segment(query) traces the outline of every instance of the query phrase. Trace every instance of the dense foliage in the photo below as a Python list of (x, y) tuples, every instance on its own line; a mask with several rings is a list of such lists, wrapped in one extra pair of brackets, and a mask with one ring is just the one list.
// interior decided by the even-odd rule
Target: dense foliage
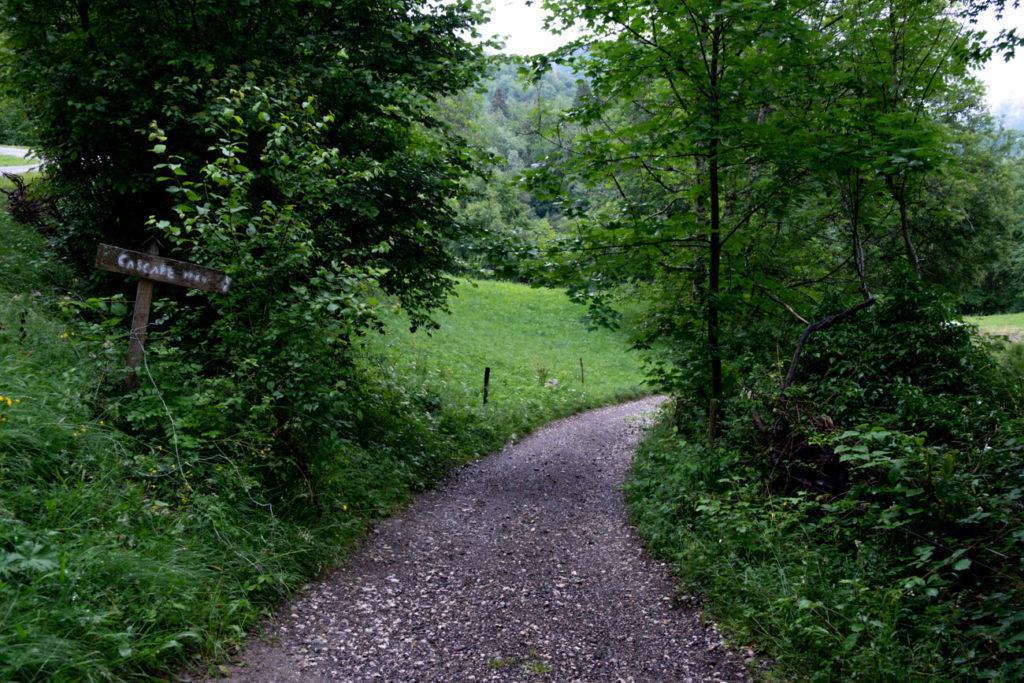
[[(457, 265), (446, 246), (467, 236), (452, 207), (474, 165), (471, 150), (438, 115), (436, 100), (472, 85), (484, 68), (482, 48), (465, 40), (480, 15), (466, 2), (426, 5), (415, 2), (250, 2), (235, 8), (215, 2), (149, 4), (117, 2), (73, 3), (11, 0), (0, 4), (6, 30), (3, 69), (9, 90), (26, 104), (48, 166), (49, 191), (59, 202), (61, 221), (48, 230), (74, 261), (90, 265), (97, 240), (138, 250), (147, 238), (163, 239), (164, 253), (228, 272), (235, 284), (224, 297), (162, 287), (150, 353), (162, 362), (144, 362), (143, 387), (119, 412), (137, 433), (167, 437), (186, 460), (232, 457), (260, 463), (269, 487), (302, 514), (323, 514), (325, 485), (315, 477), (316, 460), (339, 441), (352, 440), (364, 398), (352, 376), (352, 345), (369, 330), (379, 329), (382, 302), (401, 308), (415, 327), (429, 322), (430, 311), (443, 306)], [(124, 277), (89, 275), (93, 293), (103, 299), (124, 284)]]
[[(531, 174), (535, 192), (572, 198), (576, 222), (560, 258), (582, 296), (599, 305), (620, 292), (650, 300), (649, 342), (671, 338), (673, 352), (686, 357), (667, 358), (666, 386), (716, 404), (742, 379), (742, 364), (775, 356), (775, 346), (761, 343), (794, 318), (805, 324), (897, 286), (905, 267), (921, 279), (964, 289), (982, 277), (985, 265), (1003, 251), (1019, 221), (1017, 183), (989, 120), (979, 111), (979, 91), (966, 72), (973, 35), (945, 13), (946, 3), (849, 2), (838, 5), (780, 6), (757, 3), (688, 1), (666, 4), (551, 3), (552, 12), (585, 24), (592, 33), (560, 54), (589, 80), (595, 96), (560, 117), (562, 153)], [(836, 53), (849, 56), (841, 64), (830, 61)], [(574, 193), (574, 182), (589, 189)]]
[(686, 585), (709, 596), (709, 607), (740, 642), (757, 642), (777, 661), (775, 676), (819, 680), (1018, 680), (1024, 671), (1024, 624), (1022, 620), (1024, 538), (1022, 376), (997, 364), (965, 325), (954, 324), (950, 298), (925, 287), (914, 287), (814, 339), (799, 384), (792, 388), (785, 415), (814, 446), (835, 448), (846, 480), (839, 491), (815, 490), (806, 466), (778, 460), (771, 442), (752, 450), (750, 412), (773, 408), (776, 377), (767, 372), (747, 396), (733, 399), (729, 437), (712, 449), (684, 430), (661, 429), (640, 454), (627, 489), (639, 526), (657, 551), (674, 560)]
[(544, 124), (554, 113), (568, 109), (576, 102), (578, 83), (570, 70), (557, 65), (535, 74), (529, 75), (519, 59), (495, 57), (478, 94), (465, 93), (448, 105), (449, 114), (460, 123), (464, 135), (488, 155), (485, 175), (469, 181), (467, 194), (458, 203), (458, 219), (472, 229), (473, 236), (450, 245), (468, 274), (536, 282), (544, 274), (535, 267), (544, 246), (568, 228), (559, 202), (540, 198), (521, 183), (523, 170), (542, 164), (551, 155), (557, 153), (557, 144), (546, 137)]

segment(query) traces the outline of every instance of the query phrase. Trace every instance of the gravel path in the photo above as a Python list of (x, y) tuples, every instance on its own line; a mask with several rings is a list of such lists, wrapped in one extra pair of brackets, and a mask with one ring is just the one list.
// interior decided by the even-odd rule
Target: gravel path
[[(15, 174), (19, 174), (38, 169), (42, 163), (35, 161), (29, 164), (12, 166), (0, 166), (0, 172)], [(16, 147), (0, 146), (0, 155), (26, 158), (28, 153), (28, 148)]]
[(586, 413), (551, 424), (499, 453), (459, 470), (443, 488), (421, 496), (405, 513), (384, 523), (345, 567), (326, 579), (310, 585), (281, 615), (265, 638), (254, 642), (229, 673), (238, 681), (661, 681), (745, 680), (745, 658), (727, 651), (713, 627), (702, 624), (697, 609), (678, 599), (668, 566), (648, 559), (627, 520), (620, 485), (639, 437), (640, 415), (657, 407), (660, 399), (654, 398)]

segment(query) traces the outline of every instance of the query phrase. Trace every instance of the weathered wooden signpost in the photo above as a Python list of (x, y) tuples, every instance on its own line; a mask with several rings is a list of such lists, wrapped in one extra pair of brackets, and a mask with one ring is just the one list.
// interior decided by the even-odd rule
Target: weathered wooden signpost
[(141, 365), (155, 281), (222, 294), (227, 292), (231, 283), (230, 277), (219, 271), (194, 264), (158, 256), (158, 250), (155, 242), (151, 242), (146, 252), (134, 251), (99, 243), (94, 267), (139, 278), (131, 330), (127, 362), (126, 388), (132, 392), (138, 385), (137, 368)]

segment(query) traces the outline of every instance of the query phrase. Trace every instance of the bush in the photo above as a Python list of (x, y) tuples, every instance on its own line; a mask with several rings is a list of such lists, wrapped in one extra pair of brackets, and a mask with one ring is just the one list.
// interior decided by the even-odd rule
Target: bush
[[(795, 486), (748, 440), (750, 408), (767, 409), (758, 397), (733, 401), (728, 439), (715, 451), (700, 445), (702, 436), (663, 429), (641, 449), (626, 490), (639, 526), (658, 551), (676, 562), (685, 585), (704, 591), (712, 611), (740, 642), (758, 642), (778, 664), (772, 676), (833, 680), (983, 679), (1018, 680), (1024, 673), (1024, 593), (1021, 559), (1024, 555), (1024, 467), (1019, 385), (995, 364), (983, 344), (952, 316), (951, 300), (915, 284), (887, 298), (872, 310), (811, 338), (786, 410), (803, 415), (798, 425), (814, 445), (835, 450), (848, 476), (844, 488), (827, 494)], [(827, 413), (836, 425), (817, 419)]]

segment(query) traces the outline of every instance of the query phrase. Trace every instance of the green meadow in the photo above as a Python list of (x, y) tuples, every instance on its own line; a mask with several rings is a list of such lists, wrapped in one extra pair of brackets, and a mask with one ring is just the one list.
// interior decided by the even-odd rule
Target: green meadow
[(1018, 336), (1024, 334), (1024, 313), (1015, 313), (998, 315), (966, 317), (964, 321), (977, 325), (980, 331), (986, 334), (1004, 336)]
[(450, 303), (450, 312), (437, 317), (439, 329), (410, 333), (396, 322), (371, 347), (386, 355), (389, 364), (401, 372), (461, 398), (467, 405), (482, 404), (485, 369), (490, 367), (487, 412), (518, 421), (520, 428), (535, 426), (537, 419), (635, 397), (645, 393), (639, 356), (628, 351), (628, 343), (621, 333), (588, 329), (584, 319), (584, 310), (570, 302), (561, 290), (534, 288), (521, 284), (490, 281), (462, 281)]

